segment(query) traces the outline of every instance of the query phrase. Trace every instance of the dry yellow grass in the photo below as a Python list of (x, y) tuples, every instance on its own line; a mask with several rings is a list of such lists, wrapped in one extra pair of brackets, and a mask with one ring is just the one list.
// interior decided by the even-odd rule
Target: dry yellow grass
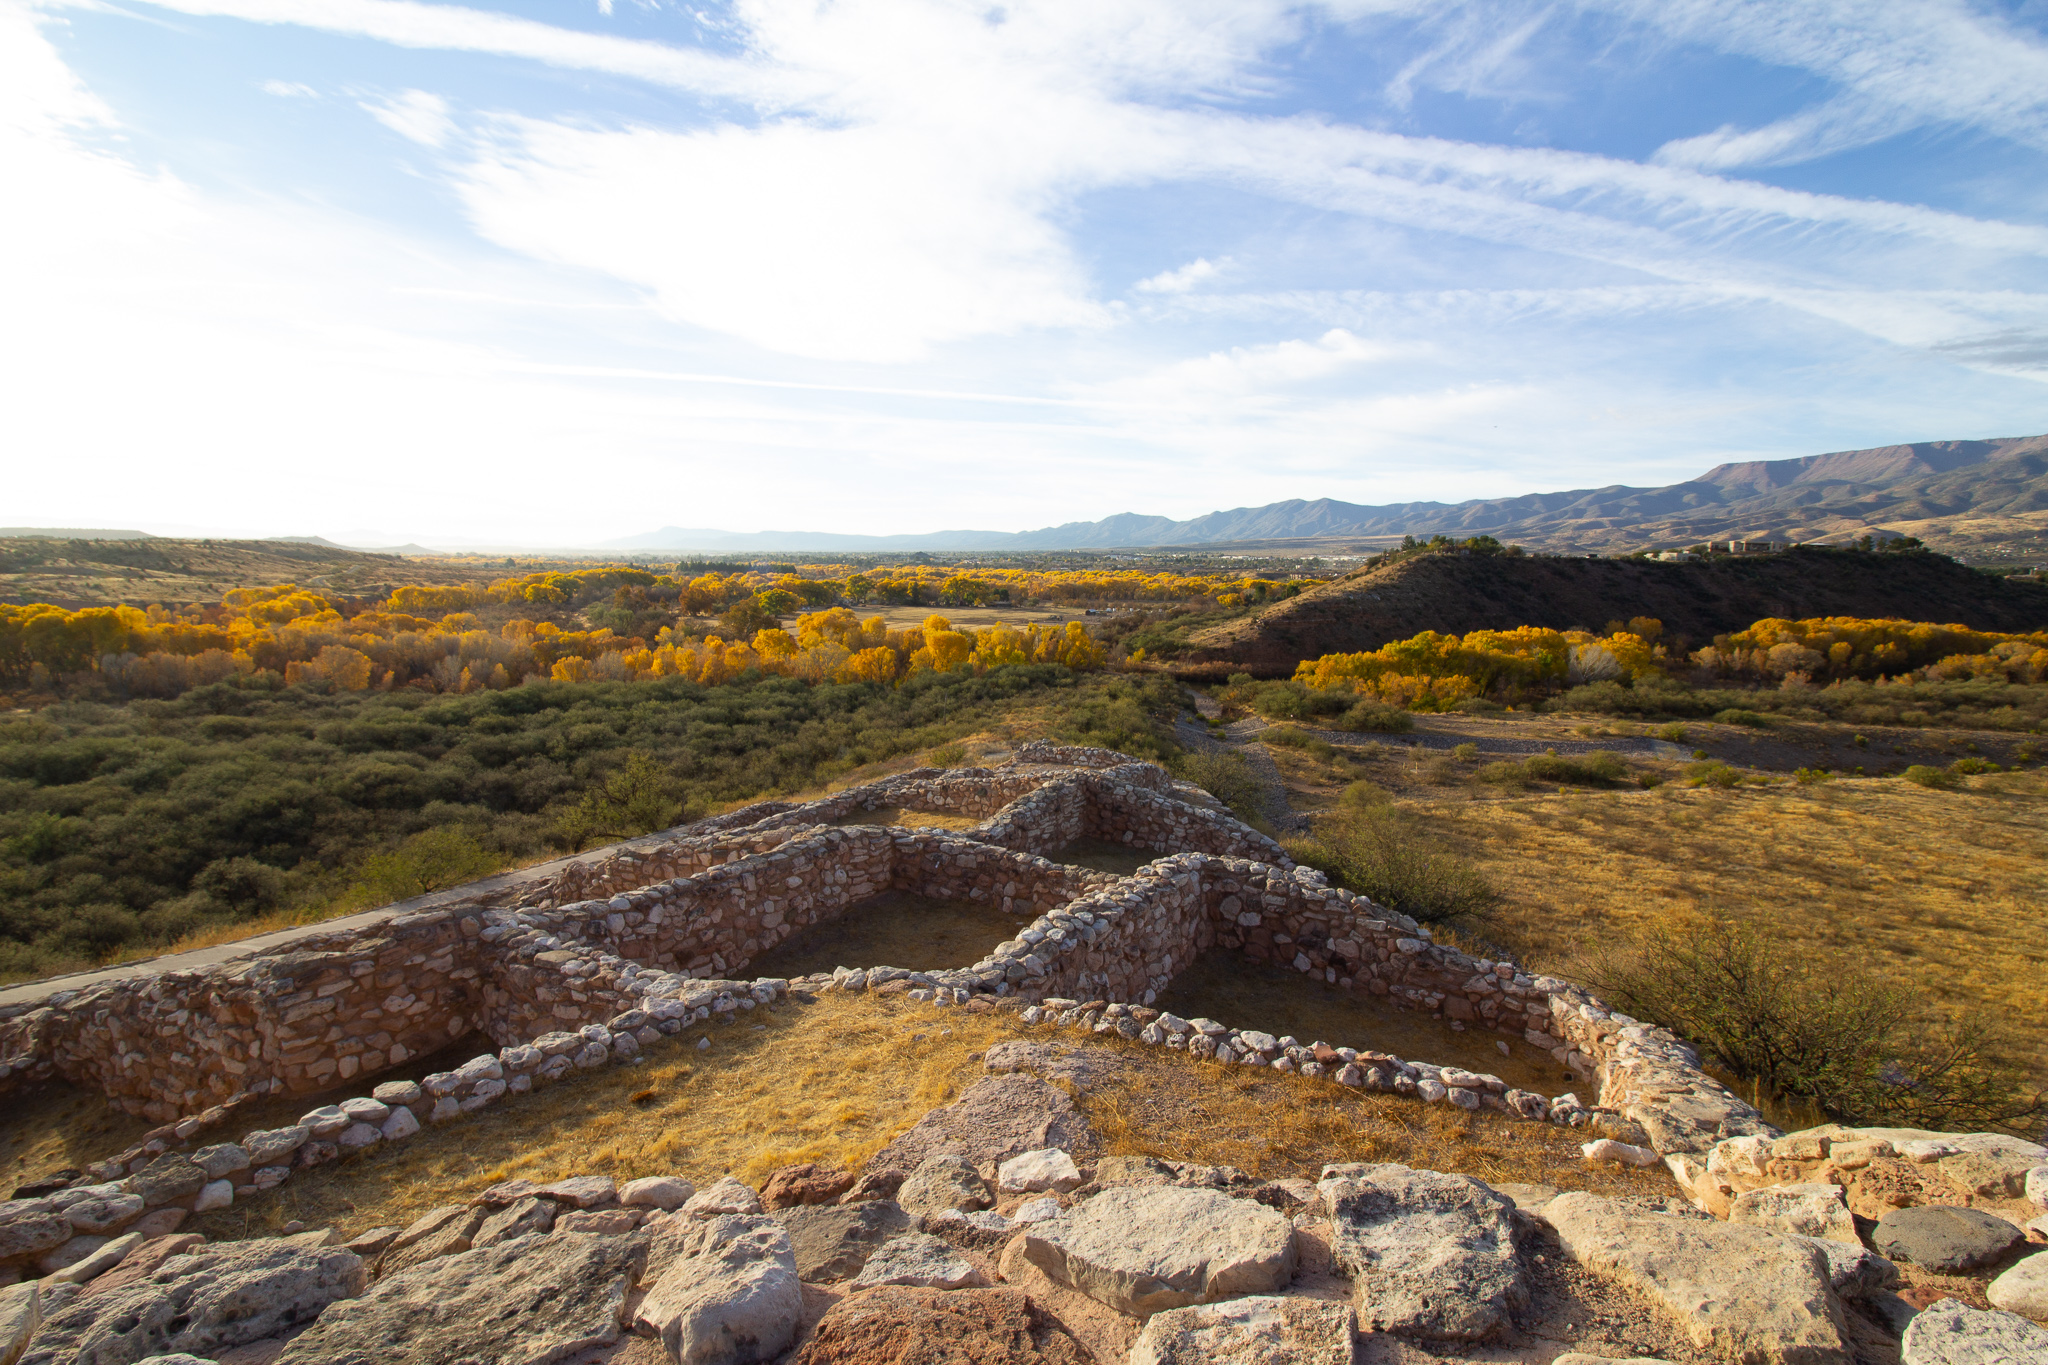
[(82, 1167), (87, 1162), (105, 1158), (134, 1144), (153, 1124), (128, 1117), (98, 1094), (57, 1082), (7, 1100), (6, 1123), (0, 1126), (0, 1199), (21, 1184), (46, 1177), (58, 1169)]
[[(214, 1238), (262, 1235), (289, 1220), (353, 1230), (407, 1222), (428, 1209), (472, 1195), (501, 1179), (601, 1173), (620, 1179), (675, 1172), (701, 1184), (731, 1172), (756, 1184), (778, 1166), (803, 1161), (855, 1169), (930, 1109), (951, 1101), (978, 1076), (981, 1053), (1004, 1038), (1048, 1036), (1005, 1013), (967, 1013), (886, 998), (829, 996), (753, 1013), (734, 1026), (701, 1026), (654, 1047), (643, 1063), (584, 1076), (362, 1155), (299, 1174), (273, 1194), (196, 1220), (192, 1226)], [(1313, 1175), (1323, 1161), (1376, 1159), (1565, 1186), (1669, 1191), (1664, 1172), (1595, 1171), (1577, 1158), (1578, 1134), (1492, 1115), (1451, 1114), (1395, 1097), (1357, 1095), (1331, 1084), (1161, 1056), (1134, 1043), (1094, 1041), (1132, 1061), (1122, 1080), (1076, 1097), (1112, 1151), (1232, 1164), (1257, 1175)], [(714, 1046), (700, 1053), (694, 1041), (708, 1034)]]
[(1482, 802), (1454, 798), (1407, 802), (1504, 892), (1504, 904), (1485, 931), (1537, 967), (1568, 972), (1579, 949), (1602, 937), (1693, 912), (1759, 921), (1793, 948), (1907, 985), (1940, 1009), (1987, 1009), (2012, 1025), (2014, 1057), (2048, 1080), (2048, 896), (2048, 773), (1979, 776), (1957, 791), (1928, 790), (1895, 778), (1716, 790), (1666, 786), (1653, 791), (1552, 794)]

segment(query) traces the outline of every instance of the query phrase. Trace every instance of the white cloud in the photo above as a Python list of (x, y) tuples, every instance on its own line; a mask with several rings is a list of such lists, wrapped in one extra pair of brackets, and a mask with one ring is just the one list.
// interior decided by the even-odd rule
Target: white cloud
[(1136, 283), (1133, 288), (1140, 292), (1167, 294), (1186, 293), (1205, 281), (1215, 278), (1219, 272), (1218, 266), (1205, 258), (1199, 258), (1184, 266), (1157, 274)]
[(313, 88), (303, 83), (289, 82), (277, 79), (269, 79), (261, 83), (261, 89), (266, 93), (279, 98), (317, 98), (319, 93)]
[(380, 123), (407, 139), (428, 147), (437, 148), (444, 146), (455, 131), (455, 125), (449, 114), (447, 102), (439, 96), (420, 90), (409, 90), (388, 98), (360, 101), (360, 106)]

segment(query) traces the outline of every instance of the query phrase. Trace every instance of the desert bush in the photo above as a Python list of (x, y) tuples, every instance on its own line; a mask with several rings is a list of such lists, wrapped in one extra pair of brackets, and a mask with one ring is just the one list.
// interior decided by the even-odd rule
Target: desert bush
[(1230, 752), (1187, 751), (1172, 765), (1177, 775), (1209, 792), (1233, 811), (1243, 816), (1256, 814), (1263, 787), (1242, 755)]
[(1684, 770), (1684, 778), (1689, 786), (1697, 787), (1706, 786), (1726, 789), (1735, 787), (1743, 781), (1743, 774), (1737, 769), (1720, 760), (1706, 759), (1688, 764)]
[(1339, 809), (1316, 820), (1312, 834), (1283, 841), (1295, 862), (1322, 870), (1340, 885), (1421, 922), (1434, 923), (1482, 915), (1498, 903), (1498, 895), (1467, 861), (1437, 844), (1415, 820), (1391, 804), (1364, 798), (1354, 802), (1349, 788)]
[(1684, 725), (1677, 723), (1669, 723), (1658, 728), (1655, 733), (1656, 738), (1675, 743), (1682, 743), (1688, 738), (1688, 731)]
[(1478, 755), (1478, 746), (1471, 742), (1464, 742), (1454, 746), (1451, 752), (1458, 761), (1467, 763), (1475, 761)]
[(1405, 709), (1372, 701), (1360, 701), (1350, 707), (1336, 723), (1337, 727), (1346, 731), (1364, 733), (1408, 733), (1414, 729), (1413, 716)]
[(2027, 1090), (2022, 1072), (1997, 1060), (1998, 1033), (1985, 1016), (1927, 1018), (1912, 993), (1880, 982), (1848, 963), (1792, 953), (1757, 926), (1716, 919), (1695, 919), (1659, 928), (1608, 949), (1587, 962), (1583, 975), (1609, 1002), (1628, 1013), (1666, 1025), (1701, 1048), (1708, 1059), (1782, 1096), (1810, 1103), (1843, 1123), (1951, 1130), (1998, 1128), (2020, 1131), (2048, 1110), (2042, 1092)]
[(1268, 744), (1276, 744), (1302, 751), (1327, 762), (1337, 756), (1337, 749), (1328, 742), (1315, 737), (1295, 726), (1284, 725), (1270, 728), (1259, 736), (1261, 741)]
[(1348, 784), (1339, 797), (1340, 805), (1346, 808), (1357, 809), (1387, 804), (1392, 800), (1391, 795), (1384, 789), (1369, 780), (1361, 779)]
[(628, 751), (622, 764), (598, 786), (583, 793), (576, 805), (559, 817), (560, 842), (574, 852), (593, 842), (614, 842), (673, 827), (689, 815), (702, 815), (703, 803), (690, 810), (683, 785), (677, 775), (645, 751)]
[(473, 829), (446, 825), (410, 836), (391, 850), (370, 854), (358, 867), (347, 899), (364, 907), (377, 906), (447, 888), (485, 876), (504, 867), (504, 855), (484, 845)]
[(1802, 767), (1795, 770), (1793, 776), (1800, 785), (1814, 785), (1831, 780), (1833, 775), (1829, 770), (1809, 767)]
[(1504, 712), (1507, 708), (1503, 704), (1483, 696), (1470, 696), (1457, 701), (1450, 709), (1458, 713), (1471, 714), (1488, 714)]
[(965, 746), (958, 742), (952, 742), (930, 750), (922, 757), (926, 765), (945, 768), (965, 766), (969, 760)]
[(1977, 775), (2002, 772), (2004, 767), (1997, 763), (1977, 756), (1967, 756), (1953, 762), (1949, 767), (1950, 772), (1961, 775)]
[(1068, 742), (1104, 747), (1143, 758), (1166, 760), (1179, 750), (1171, 736), (1171, 722), (1181, 711), (1184, 699), (1176, 682), (1160, 674), (1115, 678), (1078, 692), (1056, 727), (1055, 736)]
[(1712, 718), (1715, 723), (1729, 725), (1759, 728), (1767, 727), (1771, 722), (1769, 718), (1754, 710), (1738, 708), (1728, 708), (1715, 713)]
[(1959, 786), (1959, 780), (1955, 774), (1947, 770), (1927, 765), (1916, 764), (1907, 767), (1901, 775), (1905, 780), (1930, 789), (1949, 790)]
[(1627, 765), (1619, 755), (1609, 751), (1594, 751), (1581, 756), (1561, 756), (1552, 751), (1531, 756), (1519, 762), (1498, 762), (1482, 768), (1478, 775), (1480, 780), (1511, 787), (1522, 787), (1535, 780), (1562, 784), (1605, 787), (1614, 786), (1627, 776)]

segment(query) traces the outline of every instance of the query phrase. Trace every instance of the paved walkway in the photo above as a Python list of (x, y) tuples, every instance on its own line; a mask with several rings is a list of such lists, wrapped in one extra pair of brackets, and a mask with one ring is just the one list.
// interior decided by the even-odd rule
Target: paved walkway
[(340, 931), (370, 928), (402, 915), (476, 900), (554, 878), (572, 861), (600, 859), (622, 849), (643, 847), (674, 837), (681, 829), (671, 829), (507, 872), (355, 914), (256, 935), (192, 951), (130, 961), (100, 968), (0, 988), (0, 1006), (36, 1002), (61, 991), (72, 991), (107, 982), (186, 971), (263, 953), (272, 953), (302, 939)]

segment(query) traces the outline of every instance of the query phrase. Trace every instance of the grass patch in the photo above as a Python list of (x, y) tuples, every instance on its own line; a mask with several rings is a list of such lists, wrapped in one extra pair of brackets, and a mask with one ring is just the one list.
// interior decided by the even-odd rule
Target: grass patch
[(1538, 969), (1574, 974), (1583, 948), (1687, 915), (1717, 915), (1761, 926), (1793, 953), (1859, 970), (1911, 990), (1917, 1012), (1963, 1014), (1979, 1008), (2008, 1019), (2013, 1029), (1997, 1054), (2022, 1065), (2037, 1085), (2048, 1080), (2048, 998), (2037, 988), (2048, 967), (2048, 773), (1991, 774), (1969, 780), (1970, 800), (1891, 779), (1735, 787), (1669, 785), (1650, 791), (1552, 795), (1483, 802), (1423, 800), (1407, 806), (1502, 893), (1486, 920), (1486, 933)]
[(1242, 754), (1224, 751), (1209, 752), (1191, 751), (1183, 754), (1174, 766), (1175, 774), (1207, 791), (1238, 815), (1248, 818), (1256, 813), (1263, 786)]
[[(351, 1231), (396, 1224), (515, 1176), (546, 1179), (593, 1172), (623, 1179), (677, 1173), (702, 1185), (729, 1172), (756, 1185), (775, 1168), (801, 1160), (854, 1170), (931, 1108), (954, 1100), (980, 1073), (980, 1057), (995, 1041), (1049, 1035), (1001, 1012), (974, 1014), (880, 997), (827, 995), (812, 1004), (753, 1011), (731, 1026), (701, 1025), (653, 1046), (642, 1063), (596, 1072), (432, 1129), (407, 1141), (297, 1174), (274, 1194), (196, 1218), (186, 1226), (215, 1239), (274, 1234), (288, 1219)], [(1120, 1080), (1076, 1097), (1111, 1151), (1235, 1165), (1257, 1176), (1315, 1175), (1323, 1161), (1392, 1160), (1499, 1180), (1530, 1180), (1606, 1192), (1670, 1193), (1666, 1174), (1591, 1171), (1579, 1157), (1577, 1132), (1345, 1090), (1330, 1083), (1162, 1056), (1142, 1045), (1094, 1039), (1131, 1062)], [(715, 1040), (707, 1053), (693, 1047), (700, 1035)]]
[(1421, 922), (1434, 923), (1484, 916), (1498, 899), (1493, 888), (1466, 860), (1431, 838), (1423, 823), (1399, 807), (1383, 803), (1371, 783), (1361, 782), (1347, 789), (1339, 809), (1316, 819), (1312, 835), (1285, 840), (1282, 845), (1297, 863), (1321, 869), (1340, 885)]

